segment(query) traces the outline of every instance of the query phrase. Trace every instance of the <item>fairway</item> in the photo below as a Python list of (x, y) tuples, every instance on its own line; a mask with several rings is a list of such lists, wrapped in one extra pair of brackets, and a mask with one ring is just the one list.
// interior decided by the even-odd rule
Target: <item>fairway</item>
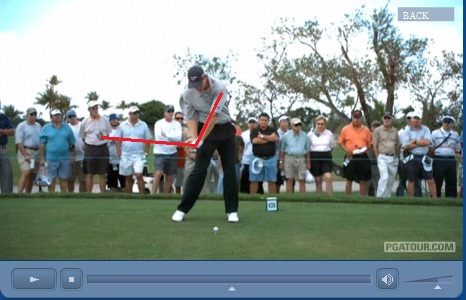
[[(56, 195), (51, 198), (0, 198), (0, 260), (365, 260), (430, 259), (462, 260), (462, 204), (452, 206), (326, 202), (280, 201), (278, 212), (266, 212), (264, 201), (240, 201), (239, 224), (227, 223), (222, 200), (200, 200), (182, 223), (173, 223), (170, 219), (179, 201), (132, 197), (131, 199), (110, 198), (61, 198)], [(383, 247), (385, 241), (456, 241), (456, 253), (385, 253)], [(214, 226), (220, 227), (217, 236), (213, 231)]]

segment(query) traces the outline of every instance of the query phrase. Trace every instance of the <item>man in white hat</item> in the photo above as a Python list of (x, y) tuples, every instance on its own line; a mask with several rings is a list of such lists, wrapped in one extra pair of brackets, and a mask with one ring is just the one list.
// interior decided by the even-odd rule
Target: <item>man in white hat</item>
[(111, 132), (111, 126), (109, 120), (99, 114), (99, 103), (96, 101), (90, 101), (88, 104), (88, 109), (90, 116), (83, 121), (80, 130), (80, 136), (83, 140), (84, 144), (84, 151), (85, 155), (84, 162), (84, 168), (87, 175), (86, 180), (86, 191), (92, 193), (93, 187), (93, 179), (94, 175), (98, 175), (100, 192), (103, 193), (106, 191), (106, 176), (109, 158), (109, 151), (107, 141), (108, 140), (102, 139), (102, 136), (109, 136)]
[(35, 163), (35, 160), (39, 150), (39, 138), (41, 133), (42, 127), (37, 121), (37, 110), (32, 107), (27, 109), (26, 114), (26, 120), (22, 122), (17, 126), (15, 134), (15, 141), (18, 148), (17, 158), (22, 173), (18, 185), (18, 193), (22, 193), (25, 189), (26, 193), (31, 193), (33, 184), (33, 178), (35, 173), (37, 173), (39, 162)]
[[(250, 138), (250, 132), (255, 128), (257, 128), (258, 124), (256, 117), (248, 117), (247, 122), (248, 130), (241, 132), (241, 136), (244, 142), (244, 149), (242, 159), (243, 169), (241, 174), (240, 183), (240, 192), (249, 194), (250, 192), (249, 168), (253, 156), (251, 139)], [(259, 193), (263, 194), (262, 182), (259, 186)]]
[(436, 186), (433, 179), (432, 164), (432, 159), (426, 156), (431, 142), (431, 134), (429, 128), (423, 125), (422, 124), (422, 114), (415, 111), (412, 115), (411, 126), (401, 134), (400, 139), (402, 148), (410, 152), (404, 154), (403, 162), (405, 163), (405, 169), (408, 181), (408, 193), (410, 197), (414, 197), (415, 183), (415, 179), (422, 179), (426, 180), (430, 193), (433, 198), (437, 198)]
[(444, 180), (445, 182), (445, 197), (453, 198), (457, 198), (457, 190), (456, 159), (461, 160), (461, 148), (459, 135), (453, 128), (455, 120), (452, 116), (444, 116), (442, 119), (442, 125), (439, 129), (432, 131), (432, 147), (434, 147), (433, 174), (437, 192), (437, 197), (441, 197), (441, 191)]
[(48, 174), (52, 182), (49, 188), (49, 192), (54, 192), (56, 179), (58, 176), (60, 185), (60, 192), (68, 192), (68, 180), (71, 166), (74, 162), (75, 156), (75, 144), (76, 140), (72, 130), (69, 126), (63, 123), (62, 113), (57, 109), (53, 109), (50, 114), (51, 116), (51, 123), (44, 126), (40, 136), (39, 157), (41, 158), (40, 165), (43, 166), (47, 163)]

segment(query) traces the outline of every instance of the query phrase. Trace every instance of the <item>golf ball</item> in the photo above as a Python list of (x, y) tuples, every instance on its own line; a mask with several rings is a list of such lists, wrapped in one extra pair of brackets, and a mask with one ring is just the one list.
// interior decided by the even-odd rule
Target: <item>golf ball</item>
[(213, 227), (213, 231), (216, 232), (220, 229), (217, 227)]

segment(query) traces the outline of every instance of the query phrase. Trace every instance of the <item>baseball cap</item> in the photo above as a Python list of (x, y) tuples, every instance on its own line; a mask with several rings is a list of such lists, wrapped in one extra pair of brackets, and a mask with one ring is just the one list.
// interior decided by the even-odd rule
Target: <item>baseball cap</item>
[(360, 110), (355, 110), (352, 112), (352, 116), (355, 117), (361, 118), (362, 116), (362, 111)]
[(57, 115), (61, 115), (61, 111), (57, 109), (53, 109), (50, 113), (51, 116)]
[(292, 118), (291, 121), (292, 124), (294, 125), (298, 124), (302, 124), (302, 121), (298, 118)]
[(414, 117), (413, 116), (413, 111), (409, 112), (408, 112), (406, 116), (407, 119), (410, 118)]
[(165, 112), (170, 111), (168, 110), (172, 110), (174, 112), (175, 109), (173, 105), (166, 105), (165, 108)]
[(284, 120), (290, 121), (290, 118), (288, 116), (284, 115), (283, 114), (280, 118), (279, 116), (278, 122), (279, 120), (279, 123)]
[(448, 121), (452, 121), (450, 122), (455, 123), (455, 119), (451, 116), (444, 116), (442, 120), (443, 122)]
[(28, 108), (26, 112), (28, 115), (35, 112), (36, 114), (37, 112), (37, 110), (33, 107), (29, 108)]
[(188, 88), (191, 89), (195, 89), (199, 88), (202, 84), (202, 80), (205, 76), (204, 70), (201, 67), (197, 66), (192, 66), (188, 71), (188, 81), (189, 79)]
[(383, 116), (384, 117), (388, 117), (393, 118), (392, 114), (389, 112), (385, 112)]
[(138, 107), (136, 106), (131, 106), (129, 109), (129, 113), (139, 112), (140, 111)]
[(255, 117), (251, 117), (247, 119), (247, 121), (248, 123), (252, 121), (257, 123), (257, 119)]
[(422, 113), (421, 113), (417, 111), (413, 111), (412, 114), (413, 119), (415, 117), (419, 117), (417, 118), (422, 119)]
[(376, 126), (380, 126), (381, 125), (379, 121), (375, 120), (377, 121), (373, 121), (371, 124), (371, 127)]
[(99, 105), (100, 103), (97, 101), (91, 101), (86, 105), (88, 105), (88, 109)]
[(117, 114), (115, 113), (113, 113), (109, 115), (109, 121), (115, 120), (115, 119), (119, 120), (119, 118)]
[(76, 116), (77, 115), (75, 111), (74, 110), (70, 110), (66, 113), (66, 117), (72, 116), (72, 115)]
[(432, 171), (432, 159), (430, 158), (426, 155), (425, 154), (422, 160), (422, 163), (425, 171), (430, 172), (428, 171)]

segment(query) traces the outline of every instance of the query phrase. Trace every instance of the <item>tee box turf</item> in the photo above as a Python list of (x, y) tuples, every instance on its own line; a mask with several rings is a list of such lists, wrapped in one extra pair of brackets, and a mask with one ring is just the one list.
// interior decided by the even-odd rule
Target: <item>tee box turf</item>
[(266, 204), (266, 210), (269, 211), (278, 211), (278, 199), (275, 197), (267, 197)]

